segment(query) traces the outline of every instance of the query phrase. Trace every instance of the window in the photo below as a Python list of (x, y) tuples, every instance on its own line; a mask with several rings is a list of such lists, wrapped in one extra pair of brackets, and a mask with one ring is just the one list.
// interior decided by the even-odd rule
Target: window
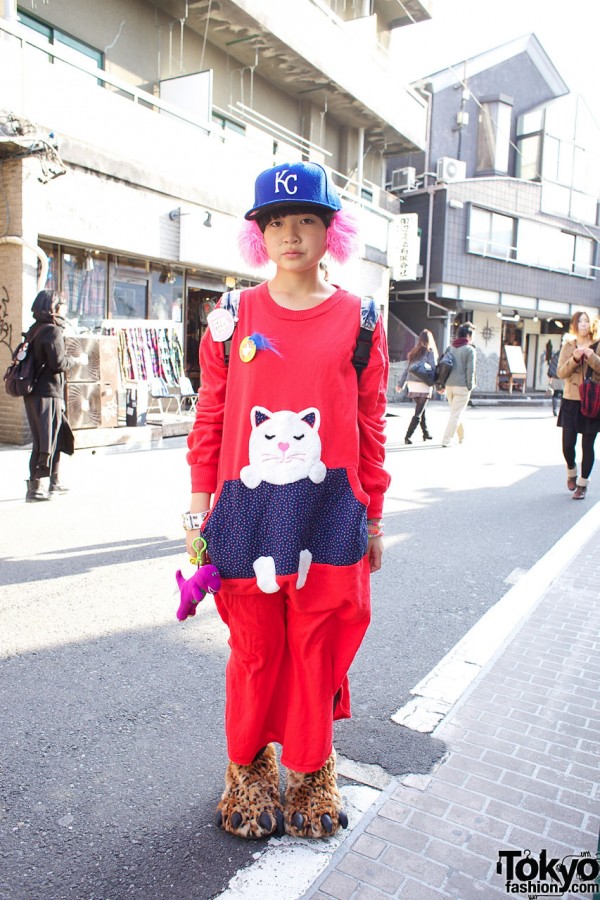
[[(48, 270), (44, 289), (49, 290), (59, 290), (59, 247), (55, 244), (47, 244), (41, 241), (38, 246), (45, 252), (48, 259)], [(40, 271), (40, 267), (38, 267), (38, 276)]]
[[(103, 321), (108, 318), (120, 319), (159, 320), (181, 324), (183, 315), (185, 270), (139, 258), (119, 256), (95, 249), (62, 245), (40, 240), (40, 246), (48, 258), (48, 271), (44, 288), (50, 290), (60, 290), (65, 296), (68, 308), (66, 315), (73, 326), (82, 331), (99, 332)], [(38, 263), (38, 273), (42, 267)]]
[(67, 302), (66, 317), (75, 327), (92, 331), (99, 330), (102, 321), (106, 316), (106, 304), (107, 254), (100, 251), (61, 246), (40, 241), (40, 246), (48, 256), (48, 272), (44, 288), (50, 290), (60, 290), (64, 295)]
[(63, 249), (61, 256), (62, 279), (61, 277), (62, 290), (68, 302), (67, 317), (80, 327), (93, 329), (99, 327), (105, 315), (106, 303), (106, 289), (107, 259), (106, 254), (95, 251)]
[(522, 219), (519, 223), (517, 246), (517, 261), (528, 265), (569, 272), (571, 271), (574, 251), (574, 236), (561, 232), (553, 227)]
[(577, 235), (575, 238), (575, 252), (573, 266), (574, 273), (585, 277), (593, 277), (594, 253), (595, 243), (592, 239)]
[(146, 319), (147, 283), (124, 277), (113, 280), (110, 308), (110, 317), (116, 319)]
[(468, 252), (479, 255), (589, 278), (595, 278), (595, 241), (591, 238), (562, 230), (554, 226), (527, 219), (518, 219), (488, 210), (472, 207), (470, 213), (468, 244)]
[[(515, 172), (517, 178), (534, 181), (539, 180), (540, 174), (540, 156), (542, 143), (540, 135), (533, 135), (517, 140), (517, 152)], [(545, 146), (544, 148), (544, 163), (545, 161)]]
[(148, 318), (152, 320), (170, 320), (181, 322), (183, 299), (183, 274), (164, 267), (161, 271), (152, 269), (150, 287), (151, 292)]
[(60, 44), (71, 49), (85, 69), (96, 68), (104, 68), (104, 56), (102, 52), (73, 37), (62, 32), (52, 26), (46, 24), (25, 12), (18, 10), (18, 18), (20, 23), (46, 38), (50, 44)]
[(471, 207), (470, 222), (468, 244), (469, 252), (502, 259), (511, 259), (514, 255), (515, 220), (511, 217), (475, 207)]
[(574, 151), (573, 172), (573, 188), (584, 192), (590, 183), (589, 162), (590, 164), (589, 154), (582, 148), (576, 146)]
[(574, 236), (563, 232), (553, 227), (526, 220), (520, 220), (518, 225), (517, 246), (517, 261), (527, 265), (559, 271), (571, 272), (574, 249)]
[[(546, 135), (543, 142), (543, 157), (542, 174), (543, 178), (552, 181), (557, 181), (558, 173), (560, 142), (556, 138)], [(541, 135), (537, 138), (541, 140)]]
[(517, 261), (529, 265), (586, 277), (593, 277), (594, 241), (589, 238), (562, 231), (551, 226), (522, 219), (518, 225), (517, 248)]
[(477, 160), (477, 173), (485, 173), (508, 174), (509, 156), (511, 132), (511, 122), (512, 106), (507, 102), (499, 99), (494, 101), (482, 102), (479, 117)]
[(584, 104), (579, 101), (576, 95), (570, 95), (533, 112), (519, 117), (517, 123), (516, 142), (518, 150), (516, 172), (517, 177), (542, 182), (541, 211), (548, 213), (595, 224), (599, 179), (596, 161), (598, 157), (598, 145), (597, 128)]
[(144, 261), (136, 258), (115, 257), (110, 267), (109, 317), (119, 319), (145, 319), (147, 315), (149, 268)]
[(596, 224), (597, 210), (597, 202), (596, 198), (588, 193), (584, 194), (574, 190), (571, 193), (571, 198), (570, 212), (571, 218), (592, 224)]

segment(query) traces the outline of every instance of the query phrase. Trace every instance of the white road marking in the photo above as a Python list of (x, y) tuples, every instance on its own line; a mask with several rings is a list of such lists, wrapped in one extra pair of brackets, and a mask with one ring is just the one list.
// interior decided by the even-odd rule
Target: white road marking
[(341, 787), (345, 810), (349, 819), (349, 828), (326, 840), (297, 839), (288, 836), (270, 839), (265, 850), (256, 854), (256, 862), (249, 867), (241, 870), (230, 880), (228, 888), (218, 896), (224, 900), (262, 900), (273, 897), (284, 897), (288, 900), (298, 900), (313, 883), (318, 876), (328, 865), (334, 853), (360, 821), (368, 809), (379, 796), (380, 792), (371, 787), (359, 785), (350, 785)]

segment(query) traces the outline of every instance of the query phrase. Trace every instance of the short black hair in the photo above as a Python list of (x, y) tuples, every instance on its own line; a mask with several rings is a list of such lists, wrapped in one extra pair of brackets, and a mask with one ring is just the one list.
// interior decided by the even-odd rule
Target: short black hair
[(38, 315), (55, 314), (60, 303), (64, 302), (61, 292), (54, 290), (42, 290), (37, 295), (32, 305), (31, 310), (35, 319)]
[(284, 217), (290, 215), (299, 215), (310, 214), (318, 216), (328, 229), (334, 215), (334, 211), (326, 209), (317, 205), (299, 203), (295, 204), (291, 203), (289, 204), (278, 204), (268, 207), (255, 216), (255, 219), (261, 232), (264, 233), (267, 225), (276, 218)]
[(460, 325), (457, 334), (458, 338), (464, 338), (472, 336), (475, 329), (475, 327), (471, 322), (467, 322)]

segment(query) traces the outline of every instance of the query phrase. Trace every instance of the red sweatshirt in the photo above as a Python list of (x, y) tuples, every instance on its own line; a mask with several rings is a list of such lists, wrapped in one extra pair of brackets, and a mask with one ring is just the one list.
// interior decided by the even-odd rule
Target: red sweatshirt
[[(207, 331), (201, 343), (200, 357), (202, 382), (195, 423), (188, 442), (193, 492), (216, 494), (211, 512), (202, 529), (212, 559), (224, 578), (257, 580), (262, 591), (271, 592), (257, 570), (263, 565), (255, 560), (275, 560), (276, 577), (298, 574), (298, 552), (306, 551), (309, 564), (342, 567), (354, 566), (366, 551), (366, 517), (381, 517), (384, 493), (390, 480), (384, 468), (384, 422), (388, 365), (386, 337), (379, 319), (374, 332), (369, 363), (358, 380), (352, 361), (360, 324), (360, 298), (340, 289), (315, 308), (299, 311), (286, 309), (273, 302), (266, 283), (242, 292), (228, 366), (224, 360), (224, 346)], [(252, 361), (243, 362), (239, 353), (240, 342), (256, 333), (274, 349), (258, 349)]]

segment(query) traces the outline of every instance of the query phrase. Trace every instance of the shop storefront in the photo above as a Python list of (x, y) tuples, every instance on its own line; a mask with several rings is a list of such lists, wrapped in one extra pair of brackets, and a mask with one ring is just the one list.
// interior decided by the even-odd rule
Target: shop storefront
[[(547, 366), (552, 354), (561, 348), (564, 335), (568, 333), (571, 315), (568, 305), (562, 314), (556, 313), (543, 315), (516, 309), (499, 309), (493, 314), (489, 308), (474, 305), (470, 308), (462, 310), (452, 318), (453, 330), (463, 321), (471, 321), (475, 326), (474, 343), (478, 352), (477, 393), (507, 393), (544, 392), (548, 389)], [(589, 314), (593, 319), (597, 312), (590, 310)]]
[(89, 356), (89, 365), (79, 367), (69, 374), (66, 393), (68, 417), (74, 429), (146, 424), (157, 382), (176, 398), (182, 378), (188, 377), (195, 392), (200, 384), (199, 345), (207, 325), (207, 317), (227, 288), (250, 286), (250, 282), (169, 263), (112, 253), (103, 250), (65, 245), (42, 239), (39, 245), (49, 258), (47, 288), (62, 291), (68, 303), (66, 335), (69, 351), (76, 355), (84, 350)]

